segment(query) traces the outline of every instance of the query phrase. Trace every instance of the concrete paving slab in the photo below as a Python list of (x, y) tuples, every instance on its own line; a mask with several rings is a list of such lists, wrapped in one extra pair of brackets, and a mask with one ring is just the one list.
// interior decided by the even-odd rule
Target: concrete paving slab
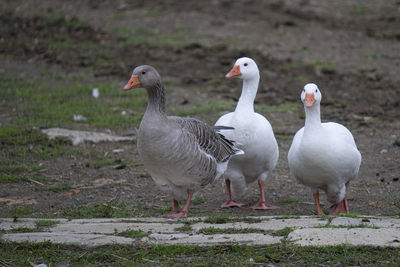
[(373, 225), (380, 228), (400, 228), (400, 219), (386, 219), (378, 218), (380, 219), (374, 218), (370, 219), (363, 219), (363, 221), (362, 222), (366, 224)]
[(36, 227), (36, 223), (33, 221), (14, 222), (12, 222), (14, 221), (4, 221), (0, 222), (0, 230), (10, 230), (20, 228), (24, 228), (35, 229)]
[[(260, 233), (248, 233), (244, 234), (225, 234), (203, 235), (202, 234), (196, 235), (181, 234), (180, 236), (175, 236), (171, 235), (171, 238), (166, 238), (165, 235), (151, 235), (147, 240), (151, 243), (176, 244), (182, 244), (191, 245), (196, 244), (202, 246), (206, 246), (218, 244), (228, 244), (235, 243), (233, 244), (259, 245), (266, 245), (277, 244), (281, 242), (282, 237), (273, 236)], [(142, 241), (148, 241), (143, 238)]]
[(90, 142), (94, 143), (103, 142), (110, 142), (131, 141), (136, 139), (133, 137), (129, 137), (113, 135), (104, 133), (94, 132), (85, 131), (71, 130), (60, 128), (51, 128), (47, 129), (43, 129), (42, 132), (47, 135), (49, 139), (53, 139), (57, 137), (62, 137), (71, 140), (73, 145), (78, 145), (85, 142)]
[(239, 229), (252, 228), (269, 231), (269, 230), (273, 231), (282, 229), (288, 227), (296, 227), (294, 228), (303, 227), (314, 227), (326, 225), (328, 222), (328, 220), (322, 220), (318, 218), (301, 218), (297, 219), (269, 219), (269, 220), (256, 223), (240, 222), (236, 222), (220, 224), (202, 223), (196, 223), (192, 225), (192, 229), (197, 231), (203, 228), (213, 227), (219, 229), (234, 228)]
[(173, 224), (163, 223), (129, 223), (115, 222), (113, 223), (66, 223), (57, 225), (48, 229), (52, 232), (62, 232), (79, 233), (102, 234), (108, 234), (119, 233), (128, 230), (140, 230), (144, 232), (159, 233), (171, 233), (175, 232), (175, 228), (184, 226), (180, 223)]
[(396, 229), (384, 228), (380, 229), (362, 228), (305, 228), (303, 229), (298, 229), (292, 232), (288, 236), (288, 240), (293, 241), (295, 245), (308, 246), (323, 246), (347, 244), (350, 245), (360, 245), (383, 246), (391, 246), (395, 247), (400, 246), (400, 229)]
[(93, 246), (93, 247), (105, 245), (120, 244), (124, 244), (131, 245), (135, 243), (134, 239), (117, 236), (108, 235), (92, 234), (72, 234), (68, 232), (64, 233), (34, 232), (32, 233), (22, 233), (4, 234), (2, 237), (3, 240), (13, 242), (28, 242), (37, 243), (49, 241), (54, 243), (63, 244), (67, 244), (81, 246)]
[[(231, 243), (237, 244), (260, 245), (275, 244), (286, 238), (263, 233), (261, 231), (275, 231), (289, 227), (296, 229), (287, 238), (296, 245), (306, 246), (311, 245), (337, 245), (341, 244), (358, 245), (389, 246), (400, 246), (400, 219), (396, 218), (375, 217), (377, 218), (367, 217), (352, 218), (344, 217), (334, 217), (329, 225), (329, 219), (314, 217), (287, 218), (268, 216), (248, 217), (244, 222), (242, 218), (235, 218), (240, 221), (218, 224), (204, 223), (205, 217), (197, 218), (187, 218), (178, 220), (162, 218), (105, 218), (69, 220), (65, 219), (53, 219), (57, 224), (47, 227), (41, 227), (38, 233), (36, 222), (44, 219), (23, 218), (15, 222), (10, 218), (0, 218), (0, 230), (6, 231), (2, 234), (0, 232), (0, 239), (7, 241), (20, 242), (40, 242), (47, 241), (77, 245), (98, 246), (110, 244), (194, 244), (202, 246)], [(210, 235), (200, 234), (199, 229), (211, 227), (222, 229), (233, 228), (238, 230), (248, 228), (259, 229), (260, 232), (229, 234), (221, 233)], [(139, 238), (130, 238), (118, 236), (115, 234), (129, 229), (142, 231), (151, 234), (147, 237)], [(21, 227), (33, 229), (34, 232), (21, 233), (13, 232), (13, 230)], [(189, 221), (191, 226), (183, 229), (176, 229), (182, 227)], [(362, 227), (355, 228), (353, 227), (362, 224)]]
[(362, 221), (362, 219), (361, 218), (357, 218), (341, 217), (335, 217), (337, 218), (333, 218), (330, 224), (330, 226), (349, 226), (360, 225)]

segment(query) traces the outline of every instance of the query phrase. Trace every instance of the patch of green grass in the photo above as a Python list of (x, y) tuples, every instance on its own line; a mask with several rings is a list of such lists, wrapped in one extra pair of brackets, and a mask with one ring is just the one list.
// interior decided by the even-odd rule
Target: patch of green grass
[(118, 202), (120, 203), (112, 202), (104, 203), (95, 205), (79, 206), (71, 208), (66, 209), (60, 213), (60, 217), (65, 217), (69, 219), (86, 218), (109, 218), (126, 217), (130, 217), (137, 214), (137, 212), (128, 207), (128, 205), (124, 202)]
[(286, 135), (280, 134), (276, 134), (275, 136), (278, 140), (283, 141), (291, 141), (293, 139), (294, 135), (288, 135), (284, 134)]
[(128, 230), (121, 232), (120, 232), (115, 235), (120, 236), (131, 238), (140, 238), (145, 237), (150, 235), (150, 233), (147, 233), (140, 230), (136, 230), (128, 229)]
[(13, 217), (22, 217), (28, 215), (30, 215), (35, 212), (35, 210), (27, 206), (17, 206), (19, 207), (14, 207), (10, 212), (10, 216)]
[(382, 38), (395, 39), (400, 39), (400, 30), (396, 29), (390, 29), (381, 31), (375, 33), (375, 36)]
[(292, 227), (286, 227), (277, 231), (272, 232), (271, 235), (276, 236), (282, 236), (287, 237), (290, 233), (294, 231), (294, 228)]
[(358, 3), (354, 5), (353, 6), (349, 12), (350, 15), (361, 15), (365, 14), (370, 11), (368, 7), (364, 4), (362, 3)]
[(79, 19), (75, 17), (67, 18), (60, 14), (49, 12), (51, 13), (37, 13), (36, 16), (39, 20), (40, 25), (44, 27), (46, 27), (50, 25), (57, 25), (61, 27), (62, 26), (74, 28), (84, 27), (88, 27), (89, 25), (87, 21), (80, 19)]
[(364, 54), (364, 57), (368, 59), (376, 59), (377, 58), (377, 54), (375, 53), (368, 53)]
[(62, 192), (67, 191), (73, 189), (72, 185), (68, 184), (61, 184), (57, 185), (53, 185), (42, 188), (45, 190), (51, 191), (56, 193), (58, 192)]
[(311, 80), (310, 79), (308, 76), (304, 75), (299, 75), (296, 77), (296, 81), (297, 80), (303, 83), (307, 83)]
[(335, 67), (334, 67), (333, 63), (326, 61), (320, 60), (316, 60), (318, 61), (310, 62), (305, 64), (306, 66), (310, 66), (316, 68), (321, 68), (321, 71), (325, 73), (331, 73), (335, 71)]
[(207, 235), (220, 234), (234, 234), (253, 233), (263, 233), (266, 231), (260, 230), (262, 229), (250, 228), (240, 228), (242, 229), (234, 228), (221, 228), (209, 227), (205, 227), (207, 228), (202, 228), (198, 230), (198, 233)]
[[(34, 126), (46, 128), (53, 127), (70, 127), (77, 123), (83, 123), (74, 121), (74, 115), (79, 114), (87, 118), (87, 120), (82, 122), (94, 126), (128, 128), (126, 127), (138, 126), (147, 103), (147, 96), (145, 90), (137, 90), (133, 92), (122, 92), (115, 83), (89, 84), (85, 84), (80, 81), (75, 81), (62, 86), (54, 86), (43, 81), (37, 81), (30, 79), (28, 82), (22, 79), (11, 77), (2, 77), (0, 80), (0, 98), (6, 99), (6, 106), (16, 108), (18, 116), (16, 120), (21, 127)], [(100, 97), (96, 99), (92, 97), (91, 92), (92, 88), (99, 88), (100, 93)], [(136, 112), (128, 116), (121, 115), (122, 110), (135, 109)]]
[(0, 173), (0, 183), (14, 183), (24, 181), (26, 181), (26, 178), (21, 175), (8, 174), (4, 173)]
[(39, 171), (44, 168), (43, 161), (54, 159), (66, 154), (71, 155), (77, 155), (82, 153), (82, 150), (72, 147), (67, 143), (60, 139), (48, 140), (46, 136), (39, 131), (27, 128), (9, 127), (0, 128), (0, 183), (9, 183), (34, 180), (39, 181), (43, 181), (47, 179)]
[(13, 243), (0, 241), (0, 255), (2, 255), (2, 261), (11, 266), (29, 266), (33, 264), (45, 263), (49, 266), (55, 266), (59, 264), (67, 264), (71, 266), (128, 266), (150, 265), (154, 266), (165, 265), (218, 266), (238, 266), (261, 265), (268, 263), (275, 265), (290, 266), (318, 266), (327, 264), (337, 266), (380, 266), (384, 265), (391, 266), (400, 266), (400, 248), (389, 247), (384, 249), (379, 247), (365, 246), (320, 246), (304, 247), (287, 244), (253, 247), (242, 245), (224, 245), (207, 247), (178, 245), (111, 245), (94, 248), (55, 244), (49, 242), (39, 243)]
[(64, 40), (62, 41), (54, 41), (49, 43), (48, 47), (50, 50), (54, 50), (58, 52), (70, 49), (74, 45), (68, 41)]
[(175, 231), (184, 232), (189, 232), (193, 230), (191, 226), (191, 223), (185, 223), (182, 227), (178, 227), (174, 228)]
[(36, 225), (38, 228), (43, 227), (50, 227), (59, 223), (58, 221), (52, 220), (38, 220), (37, 222), (36, 220)]
[(15, 233), (22, 233), (33, 232), (37, 232), (37, 229), (35, 228), (17, 227), (19, 228), (13, 228), (8, 232)]
[(200, 204), (205, 203), (205, 199), (203, 197), (197, 196), (190, 202), (195, 205), (196, 205)]
[(301, 203), (302, 201), (295, 198), (287, 198), (285, 199), (278, 199), (276, 202), (280, 204), (288, 204), (297, 203)]
[(209, 223), (222, 224), (230, 222), (232, 220), (229, 216), (222, 214), (218, 215), (216, 215), (207, 217), (204, 221), (205, 223)]

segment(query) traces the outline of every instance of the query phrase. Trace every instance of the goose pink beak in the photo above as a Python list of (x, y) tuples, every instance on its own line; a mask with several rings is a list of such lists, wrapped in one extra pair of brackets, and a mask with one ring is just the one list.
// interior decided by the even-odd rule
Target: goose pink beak
[(240, 66), (239, 65), (235, 65), (230, 72), (226, 74), (226, 77), (229, 78), (236, 77), (241, 75), (240, 68)]
[(304, 100), (306, 108), (307, 107), (312, 107), (313, 103), (314, 105), (315, 99), (313, 92), (312, 94), (310, 94), (306, 93), (305, 100)]
[(132, 75), (130, 80), (128, 82), (124, 87), (124, 91), (125, 89), (126, 91), (131, 89), (136, 88), (139, 86), (140, 86), (140, 82), (137, 75)]

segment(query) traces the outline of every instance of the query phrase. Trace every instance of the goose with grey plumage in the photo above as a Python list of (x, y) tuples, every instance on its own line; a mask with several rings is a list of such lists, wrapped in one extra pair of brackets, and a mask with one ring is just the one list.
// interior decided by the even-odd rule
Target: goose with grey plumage
[[(139, 154), (143, 163), (155, 182), (161, 189), (172, 192), (173, 198), (173, 212), (163, 217), (173, 218), (186, 217), (191, 199), (198, 190), (212, 183), (220, 177), (226, 170), (229, 160), (233, 155), (242, 154), (242, 150), (238, 149), (233, 143), (218, 132), (222, 127), (214, 128), (199, 120), (192, 118), (186, 118), (166, 115), (165, 106), (165, 89), (161, 77), (155, 68), (147, 65), (143, 65), (135, 68), (129, 82), (125, 85), (124, 90), (129, 90), (135, 88), (146, 88), (148, 96), (148, 105), (141, 122), (137, 137), (137, 146)], [(178, 201), (186, 201), (184, 206), (181, 210)]]

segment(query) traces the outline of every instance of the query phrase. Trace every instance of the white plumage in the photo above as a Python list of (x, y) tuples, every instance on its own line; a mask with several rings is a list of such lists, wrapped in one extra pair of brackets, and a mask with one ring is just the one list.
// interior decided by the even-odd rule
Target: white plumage
[(306, 115), (305, 126), (298, 131), (294, 138), (288, 154), (288, 161), (290, 170), (301, 184), (311, 187), (314, 191), (314, 195), (319, 215), (323, 214), (319, 202), (319, 189), (326, 192), (328, 201), (332, 204), (330, 214), (334, 215), (343, 212), (348, 212), (347, 193), (349, 182), (357, 177), (361, 162), (361, 155), (357, 148), (353, 137), (350, 131), (342, 125), (335, 122), (321, 123), (320, 114), (320, 104), (322, 96), (316, 84), (306, 84), (301, 94), (301, 99), (304, 104)]
[(232, 157), (228, 165), (228, 169), (223, 176), (226, 181), (228, 196), (228, 201), (221, 206), (228, 207), (241, 206), (245, 204), (233, 200), (245, 195), (247, 189), (247, 185), (257, 180), (260, 188), (260, 201), (252, 208), (257, 209), (272, 209), (277, 207), (267, 204), (264, 197), (264, 183), (270, 173), (276, 166), (279, 154), (278, 147), (271, 125), (265, 117), (255, 112), (254, 111), (254, 100), (256, 96), (260, 77), (257, 65), (252, 59), (244, 57), (237, 60), (233, 68), (227, 75), (227, 77), (240, 77), (243, 81), (243, 85), (242, 92), (235, 111), (222, 116), (215, 124), (217, 126), (229, 126), (235, 129), (222, 131), (227, 138), (241, 144), (241, 149), (245, 152), (244, 155), (236, 155)]

